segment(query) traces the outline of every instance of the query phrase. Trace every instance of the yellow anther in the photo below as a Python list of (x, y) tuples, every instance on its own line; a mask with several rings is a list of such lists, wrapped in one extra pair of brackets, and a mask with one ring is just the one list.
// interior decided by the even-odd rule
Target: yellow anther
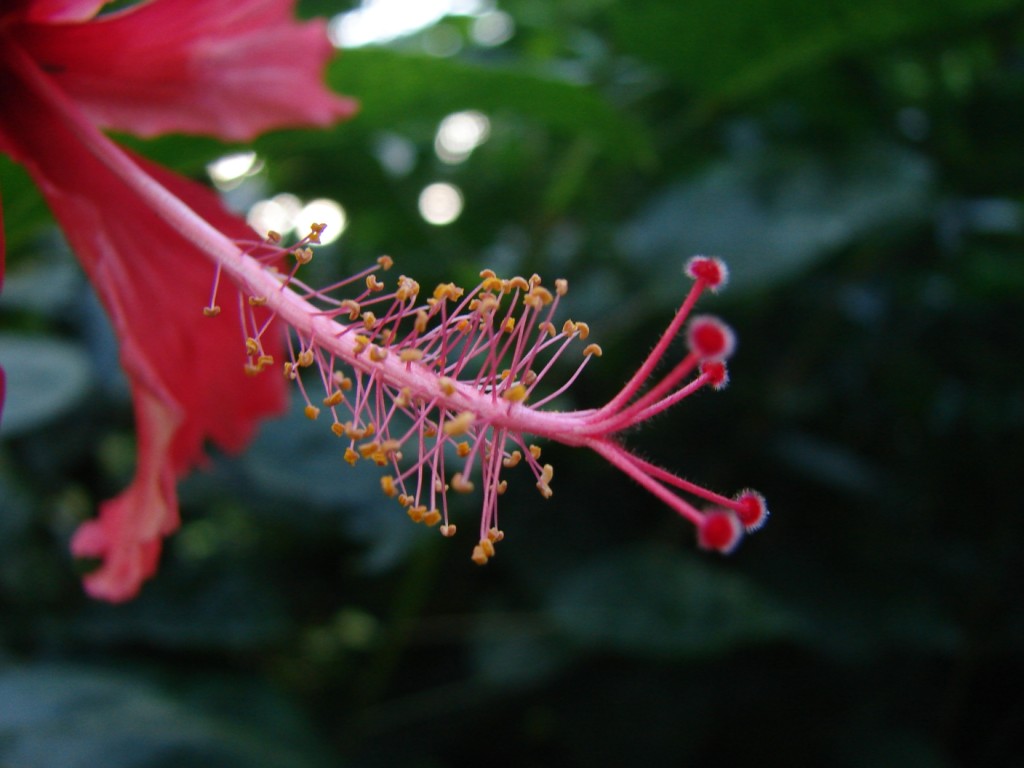
[(488, 277), (481, 283), (481, 291), (493, 291), (502, 292), (503, 288), (503, 281), (496, 277)]
[(523, 304), (537, 310), (553, 302), (553, 295), (545, 288), (539, 285), (534, 285), (523, 299)]
[(393, 260), (390, 256), (382, 255), (376, 260), (378, 265), (385, 271), (390, 269), (393, 265)]
[(451, 537), (455, 535), (456, 531), (456, 525), (452, 524), (445, 524), (440, 527), (439, 532), (445, 537)]
[(380, 292), (384, 290), (384, 284), (377, 279), (375, 275), (371, 274), (366, 277), (366, 287), (371, 292)]
[(470, 332), (472, 328), (472, 325), (467, 319), (463, 318), (456, 325), (456, 329), (459, 333), (466, 334)]
[(433, 487), (436, 493), (443, 493), (447, 492), (449, 486), (441, 481), (439, 478), (435, 478), (433, 485)]
[(532, 370), (527, 370), (523, 375), (521, 379), (523, 384), (529, 387), (537, 380), (537, 373)]
[(246, 375), (251, 376), (255, 376), (262, 372), (262, 368), (247, 362), (244, 366), (244, 371)]
[(501, 530), (496, 527), (491, 527), (487, 533), (487, 539), (493, 543), (499, 542), (504, 539), (504, 534)]
[(396, 291), (396, 298), (400, 301), (404, 301), (418, 296), (420, 290), (420, 286), (415, 280), (403, 275), (398, 279), (398, 287)]
[(453, 396), (456, 390), (454, 381), (447, 377), (440, 377), (439, 381), (439, 385), (443, 394), (447, 396)]
[(356, 334), (354, 337), (354, 343), (353, 351), (355, 355), (359, 355), (366, 349), (370, 342), (370, 340), (367, 336), (360, 334)]
[(437, 434), (437, 425), (428, 420), (424, 422), (423, 433), (424, 437), (429, 438), (434, 438)]
[(538, 330), (550, 336), (556, 336), (557, 331), (553, 323), (549, 321), (545, 321), (538, 325)]
[(451, 483), (451, 488), (458, 493), (471, 493), (474, 489), (474, 484), (465, 478), (462, 473), (455, 473), (452, 478)]
[(437, 509), (433, 509), (425, 514), (423, 518), (423, 523), (429, 527), (433, 527), (442, 520), (442, 514)]
[(381, 442), (380, 447), (381, 452), (389, 456), (397, 453), (401, 447), (401, 442), (394, 439), (389, 439)]
[(308, 367), (312, 365), (314, 361), (314, 354), (312, 350), (301, 350), (297, 357), (297, 362), (300, 367)]
[(459, 436), (465, 434), (469, 429), (475, 419), (475, 415), (471, 412), (467, 411), (462, 411), (452, 418), (446, 421), (443, 427), (444, 434), (450, 437)]
[(369, 458), (374, 454), (380, 452), (380, 444), (376, 441), (372, 441), (356, 447), (358, 451), (363, 458)]
[(542, 452), (541, 447), (535, 444), (531, 444), (529, 447), (529, 450), (532, 456), (535, 460), (539, 460)]
[(348, 378), (342, 371), (335, 371), (332, 376), (333, 380), (340, 390), (345, 391), (350, 391), (353, 385), (352, 379)]
[(214, 317), (220, 314), (221, 310), (220, 306), (212, 305), (203, 308), (203, 312), (204, 316), (209, 317)]
[(416, 333), (421, 334), (425, 332), (426, 330), (429, 317), (426, 311), (421, 309), (416, 312), (414, 324), (414, 329)]
[(248, 296), (248, 304), (254, 307), (265, 306), (269, 299), (265, 296)]
[(284, 377), (288, 379), (293, 380), (297, 377), (297, 371), (293, 363), (289, 362), (285, 362), (283, 365), (283, 373)]
[(482, 315), (489, 315), (494, 313), (500, 306), (500, 301), (493, 293), (484, 293), (479, 295), (478, 299), (470, 304), (470, 309), (478, 312)]
[(318, 416), (320, 412), (320, 409), (310, 404), (306, 406), (304, 410), (305, 416), (311, 420), (315, 420)]
[(536, 486), (544, 498), (550, 498), (553, 494), (550, 484), (553, 477), (553, 466), (549, 464), (543, 465), (543, 467), (541, 476), (536, 485)]
[(592, 355), (598, 357), (602, 357), (602, 349), (599, 345), (595, 343), (591, 343), (584, 348), (583, 353), (586, 357)]
[(527, 398), (527, 387), (521, 383), (517, 383), (502, 393), (503, 399), (516, 403), (521, 402)]
[(256, 363), (257, 367), (261, 370), (268, 367), (274, 363), (274, 359), (272, 355), (264, 354), (259, 356)]
[(494, 278), (497, 276), (494, 270), (488, 268), (482, 269), (479, 274), (479, 277), (484, 280)]
[(336, 436), (341, 437), (345, 435), (345, 426), (339, 422), (336, 422), (331, 425), (331, 430)]
[(471, 559), (478, 565), (485, 565), (489, 558), (484, 552), (481, 546), (477, 544), (474, 548)]
[(258, 354), (260, 350), (260, 346), (258, 341), (252, 337), (248, 337), (245, 342), (246, 352), (248, 356), (254, 356)]
[(590, 330), (589, 324), (581, 321), (576, 323), (576, 328), (578, 333), (581, 340), (585, 340), (589, 336)]
[[(311, 248), (305, 247), (307, 248), (296, 248), (291, 252), (297, 263), (303, 265), (309, 264), (313, 257), (313, 252)], [(319, 242), (318, 240), (310, 242)]]
[(340, 302), (339, 307), (342, 310), (348, 312), (348, 319), (354, 321), (359, 318), (361, 311), (361, 306), (357, 301), (350, 299), (345, 299)]
[(388, 354), (387, 350), (375, 345), (371, 345), (369, 355), (372, 362), (382, 362), (387, 358)]
[(470, 453), (471, 447), (469, 443), (465, 441), (456, 444), (456, 452), (459, 457), (464, 458)]
[(529, 283), (521, 276), (515, 276), (508, 281), (509, 288), (524, 291), (528, 291), (530, 287)]
[(327, 226), (325, 223), (313, 223), (310, 228), (310, 232), (306, 239), (310, 242), (319, 244), (321, 235)]
[(563, 296), (567, 294), (568, 288), (568, 284), (566, 279), (560, 278), (555, 280), (556, 292), (558, 296)]
[(531, 289), (541, 285), (542, 279), (540, 275), (535, 273), (529, 278), (529, 284)]
[(508, 485), (507, 480), (502, 480), (498, 485), (496, 490), (498, 495), (502, 495), (506, 492)]
[(515, 318), (510, 316), (505, 321), (502, 327), (502, 330), (507, 333), (512, 333), (515, 327)]
[(463, 289), (457, 286), (453, 283), (445, 283), (436, 285), (433, 296), (437, 300), (442, 300), (455, 301), (462, 297), (464, 293)]
[(266, 240), (271, 243), (278, 243), (282, 240), (282, 235), (276, 231), (272, 230), (268, 230), (266, 234)]
[(362, 313), (362, 319), (364, 327), (368, 330), (372, 330), (377, 321), (375, 314), (371, 311), (367, 311)]
[(327, 407), (333, 407), (344, 401), (344, 394), (340, 391), (336, 390), (327, 397), (323, 399), (323, 405)]
[(411, 390), (407, 387), (403, 387), (397, 396), (395, 396), (394, 401), (395, 406), (399, 408), (405, 408), (409, 406), (411, 401)]
[(398, 494), (398, 502), (400, 506), (404, 507), (408, 507), (413, 503), (414, 499), (413, 497), (405, 494)]
[(381, 489), (386, 496), (390, 498), (396, 496), (396, 489), (393, 476), (385, 475), (380, 478)]
[(403, 362), (410, 362), (422, 360), (424, 353), (421, 349), (413, 348), (408, 348), (400, 351), (399, 354), (399, 359)]
[(416, 506), (411, 506), (406, 510), (409, 517), (413, 522), (418, 523), (422, 522), (427, 512), (427, 509), (425, 505), (420, 505)]
[(484, 538), (480, 540), (479, 545), (484, 554), (489, 558), (494, 556), (495, 552), (494, 546), (492, 541), (488, 538)]
[(523, 457), (519, 450), (513, 450), (511, 454), (503, 459), (502, 463), (505, 468), (512, 468), (518, 465)]

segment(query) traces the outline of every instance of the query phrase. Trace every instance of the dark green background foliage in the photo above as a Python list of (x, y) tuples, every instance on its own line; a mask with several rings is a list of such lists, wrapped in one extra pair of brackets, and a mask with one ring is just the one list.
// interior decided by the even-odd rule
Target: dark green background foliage
[[(316, 256), (323, 278), (388, 254), (420, 281), (472, 280), (481, 267), (570, 279), (569, 315), (589, 321), (605, 352), (574, 390), (574, 404), (593, 407), (612, 394), (644, 354), (686, 287), (679, 266), (691, 253), (721, 253), (733, 268), (731, 290), (702, 304), (732, 322), (741, 340), (728, 391), (701, 394), (628, 438), (643, 453), (727, 494), (750, 485), (766, 493), (775, 516), (729, 559), (696, 551), (692, 529), (593, 456), (550, 446), (556, 496), (544, 503), (525, 476), (512, 476), (501, 519), (508, 537), (487, 569), (470, 564), (468, 539), (427, 535), (377, 492), (376, 474), (348, 468), (330, 435), (291, 411), (240, 457), (220, 458), (182, 485), (184, 528), (169, 542), (159, 575), (135, 602), (114, 608), (84, 599), (66, 546), (72, 530), (130, 478), (134, 453), (129, 402), (103, 315), (20, 169), (0, 164), (9, 253), (0, 353), (11, 379), (0, 465), (0, 766), (290, 766), (620, 765), (1012, 766), (1024, 762), (1024, 592), (1019, 448), (1024, 425), (1024, 6), (1011, 0), (917, 0), (913, 2), (502, 0), (517, 34), (497, 49), (471, 45), (465, 17), (441, 22), (467, 42), (453, 58), (424, 55), (422, 34), (387, 47), (346, 51), (330, 66), (331, 85), (362, 100), (362, 116), (333, 130), (284, 132), (259, 139), (264, 189), (340, 199), (352, 221), (342, 239)], [(460, 109), (480, 109), (492, 119), (492, 137), (462, 165), (444, 166), (431, 153), (438, 120)], [(132, 146), (196, 178), (226, 147), (204, 139), (174, 137)], [(419, 189), (437, 179), (459, 184), (468, 203), (456, 225), (431, 228), (415, 212)], [(416, 160), (406, 176), (388, 175), (374, 153), (386, 134), (412, 143)], [(336, 1), (304, 3), (306, 15), (342, 10)], [(463, 503), (456, 522), (472, 531), (474, 504)]]

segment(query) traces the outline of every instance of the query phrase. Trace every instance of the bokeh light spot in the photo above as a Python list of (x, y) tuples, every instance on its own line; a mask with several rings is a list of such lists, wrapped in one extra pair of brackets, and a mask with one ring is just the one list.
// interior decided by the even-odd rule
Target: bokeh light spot
[(419, 196), (419, 211), (424, 220), (433, 225), (442, 226), (454, 222), (462, 212), (464, 203), (461, 191), (453, 185), (446, 183), (435, 183), (426, 187)]

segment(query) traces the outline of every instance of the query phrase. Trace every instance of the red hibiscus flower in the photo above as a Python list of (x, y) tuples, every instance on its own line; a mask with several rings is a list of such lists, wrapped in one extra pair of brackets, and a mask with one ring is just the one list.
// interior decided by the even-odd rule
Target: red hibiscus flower
[[(352, 114), (356, 105), (325, 90), (319, 78), (331, 51), (321, 22), (294, 22), (292, 0), (150, 0), (101, 16), (102, 0), (13, 0), (0, 13), (0, 151), (28, 168), (108, 311), (120, 341), (120, 358), (131, 385), (138, 441), (138, 465), (132, 482), (120, 495), (102, 504), (98, 519), (83, 524), (71, 542), (75, 555), (99, 558), (102, 565), (84, 579), (88, 593), (114, 602), (131, 598), (156, 568), (163, 537), (179, 526), (175, 482), (201, 461), (206, 440), (228, 451), (242, 448), (261, 418), (284, 407), (284, 380), (273, 376), (246, 377), (240, 321), (226, 317), (210, 325), (199, 310), (207, 301), (215, 267), (200, 249), (203, 235), (175, 225), (163, 209), (186, 208), (229, 238), (244, 240), (253, 237), (244, 222), (226, 213), (210, 190), (127, 153), (99, 132), (109, 128), (145, 136), (177, 131), (243, 140), (277, 127), (330, 123)], [(281, 340), (270, 334), (263, 339), (271, 355)], [(3, 272), (3, 239), (0, 225), (0, 280)], [(0, 404), (5, 384), (0, 370)]]

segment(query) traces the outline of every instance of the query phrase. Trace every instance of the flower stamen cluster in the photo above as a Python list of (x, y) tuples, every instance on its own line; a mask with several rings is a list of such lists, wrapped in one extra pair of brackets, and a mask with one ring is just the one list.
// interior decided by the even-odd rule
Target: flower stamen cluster
[[(601, 348), (593, 342), (584, 346), (573, 372), (557, 387), (545, 383), (574, 343), (588, 339), (587, 323), (557, 319), (558, 304), (569, 288), (565, 279), (546, 287), (539, 276), (503, 278), (486, 269), (471, 289), (444, 282), (425, 292), (410, 276), (386, 277), (394, 262), (386, 255), (364, 271), (332, 285), (314, 289), (298, 278), (299, 267), (309, 262), (323, 227), (315, 224), (305, 238), (288, 250), (281, 248), (275, 235), (262, 242), (245, 244), (235, 264), (220, 261), (210, 300), (202, 312), (210, 318), (219, 314), (216, 295), (222, 269), (234, 272), (246, 354), (246, 372), (256, 375), (275, 365), (261, 343), (276, 317), (291, 329), (283, 375), (299, 388), (309, 419), (327, 418), (332, 432), (344, 442), (343, 458), (350, 464), (368, 460), (386, 470), (380, 481), (383, 495), (396, 500), (414, 522), (437, 527), (445, 537), (454, 535), (457, 527), (449, 520), (449, 493), (470, 493), (481, 486), (482, 510), (473, 562), (487, 563), (504, 534), (498, 524), (498, 499), (508, 487), (502, 472), (524, 463), (544, 499), (553, 496), (554, 466), (542, 462), (537, 437), (594, 450), (697, 526), (700, 545), (725, 552), (735, 548), (743, 531), (757, 529), (768, 513), (762, 496), (748, 490), (731, 499), (708, 491), (632, 454), (617, 441), (617, 434), (657, 415), (704, 387), (723, 388), (728, 380), (725, 361), (735, 347), (732, 331), (720, 320), (707, 316), (688, 317), (701, 292), (722, 286), (726, 269), (719, 260), (696, 256), (686, 268), (695, 282), (675, 317), (641, 367), (616, 396), (600, 409), (573, 411), (543, 410), (568, 390)], [(654, 373), (688, 319), (686, 356), (657, 381)], [(700, 511), (678, 492), (704, 499), (712, 507)], [(286, 259), (292, 263), (286, 272), (279, 267)]]

